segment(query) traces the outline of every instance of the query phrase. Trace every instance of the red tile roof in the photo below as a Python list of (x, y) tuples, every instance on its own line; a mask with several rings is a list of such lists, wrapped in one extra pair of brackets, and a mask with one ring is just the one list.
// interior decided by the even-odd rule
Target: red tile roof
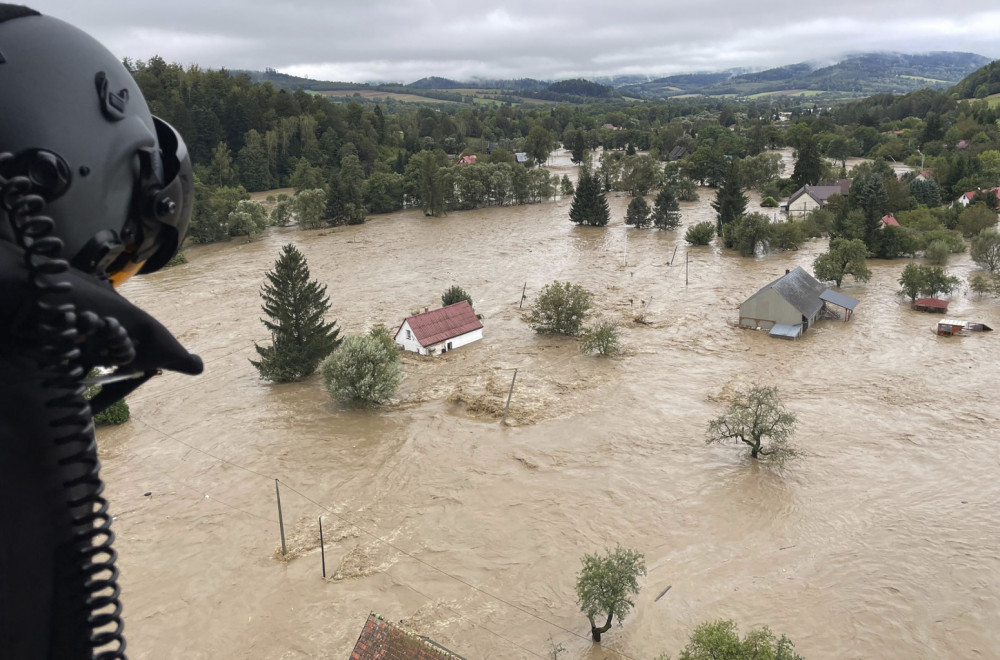
[(462, 156), (458, 161), (458, 164), (473, 164), (477, 162), (477, 156), (475, 155)]
[(894, 217), (891, 213), (882, 217), (881, 220), (882, 224), (888, 226), (896, 226), (896, 227), (900, 226), (898, 221)]
[(474, 311), (467, 301), (463, 301), (404, 319), (421, 345), (425, 347), (483, 328), (483, 324), (477, 319)]
[(464, 660), (462, 657), (424, 637), (401, 629), (372, 612), (368, 618), (351, 655), (349, 660)]
[(946, 301), (934, 298), (919, 298), (914, 301), (914, 305), (923, 307), (934, 308), (947, 309), (949, 304), (948, 301)]

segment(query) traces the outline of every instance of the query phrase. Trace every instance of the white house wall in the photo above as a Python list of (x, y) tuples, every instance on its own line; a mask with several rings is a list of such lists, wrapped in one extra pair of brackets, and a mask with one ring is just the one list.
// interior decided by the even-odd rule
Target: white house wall
[(405, 350), (425, 355), (427, 354), (427, 350), (422, 347), (410, 328), (408, 322), (404, 322), (395, 337), (395, 342)]
[(448, 343), (452, 343), (451, 351), (467, 344), (483, 339), (483, 329), (481, 328), (430, 346), (425, 349), (427, 353), (432, 355), (441, 353), (445, 350)]
[[(481, 328), (432, 345), (424, 348), (417, 340), (407, 322), (404, 323), (395, 337), (395, 342), (406, 350), (424, 355), (440, 354), (446, 347), (449, 341), (452, 345), (451, 351), (467, 344), (483, 339), (483, 329)], [(407, 339), (407, 334), (408, 330), (410, 335), (410, 339)]]
[(820, 208), (820, 204), (807, 194), (803, 194), (803, 195), (790, 204), (787, 211), (789, 215), (803, 216), (813, 210)]

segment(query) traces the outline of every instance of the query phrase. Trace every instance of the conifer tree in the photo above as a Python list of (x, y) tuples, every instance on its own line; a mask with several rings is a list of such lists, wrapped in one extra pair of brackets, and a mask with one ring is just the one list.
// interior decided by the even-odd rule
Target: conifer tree
[(599, 178), (587, 168), (583, 167), (580, 171), (579, 179), (570, 211), (570, 220), (579, 225), (602, 226), (607, 225), (610, 219), (610, 209)]
[(736, 164), (732, 162), (729, 166), (728, 171), (722, 186), (718, 189), (715, 201), (711, 204), (717, 215), (717, 233), (721, 236), (723, 232), (723, 226), (733, 222), (745, 213), (749, 199), (744, 193)]
[(261, 295), (264, 302), (262, 308), (268, 319), (260, 319), (272, 334), (272, 345), (268, 347), (254, 346), (260, 357), (259, 361), (250, 360), (263, 379), (281, 383), (299, 380), (312, 374), (322, 360), (340, 345), (339, 332), (335, 322), (325, 323), (324, 316), (330, 306), (326, 293), (326, 287), (311, 279), (305, 258), (291, 243), (285, 246), (272, 271), (266, 273), (267, 282), (262, 286)]
[(680, 225), (681, 215), (678, 201), (673, 189), (669, 186), (666, 186), (660, 190), (656, 199), (652, 213), (652, 219), (653, 225), (659, 229), (675, 229)]
[(639, 228), (646, 228), (650, 223), (650, 209), (648, 204), (642, 196), (636, 196), (630, 202), (628, 206), (625, 218), (625, 224)]

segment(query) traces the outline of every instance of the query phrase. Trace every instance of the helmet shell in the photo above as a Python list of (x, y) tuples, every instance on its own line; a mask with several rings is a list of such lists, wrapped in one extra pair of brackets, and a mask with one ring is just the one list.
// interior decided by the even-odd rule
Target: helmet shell
[[(64, 163), (69, 180), (61, 194), (49, 200), (45, 212), (55, 223), (54, 233), (64, 242), (63, 257), (75, 264), (82, 250), (100, 231), (113, 230), (125, 245), (137, 237), (146, 247), (142, 259), (157, 256), (145, 271), (154, 270), (172, 255), (186, 231), (187, 219), (178, 228), (176, 220), (168, 232), (169, 254), (158, 244), (150, 248), (149, 222), (143, 223), (141, 215), (156, 215), (141, 208), (151, 203), (146, 199), (149, 177), (142, 172), (140, 153), (153, 154), (145, 166), (163, 186), (163, 165), (155, 122), (137, 84), (122, 63), (100, 43), (82, 31), (58, 19), (42, 15), (27, 15), (0, 22), (0, 152), (9, 152), (16, 156), (40, 150), (54, 154)], [(190, 162), (185, 173), (190, 188)], [(190, 213), (190, 198), (184, 205)]]

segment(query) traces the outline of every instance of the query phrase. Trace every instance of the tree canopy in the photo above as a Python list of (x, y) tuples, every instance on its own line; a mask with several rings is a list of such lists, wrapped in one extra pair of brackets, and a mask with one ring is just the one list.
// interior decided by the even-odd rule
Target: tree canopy
[(322, 359), (328, 355), (341, 343), (335, 321), (327, 322), (324, 317), (330, 306), (326, 293), (326, 287), (311, 279), (305, 257), (293, 244), (286, 244), (275, 264), (274, 270), (266, 273), (267, 280), (261, 288), (262, 308), (267, 318), (260, 319), (271, 334), (271, 346), (264, 347), (254, 344), (260, 360), (250, 360), (263, 379), (281, 383), (299, 380), (312, 374)]
[(754, 385), (735, 393), (726, 412), (709, 423), (707, 434), (707, 443), (721, 443), (734, 441), (744, 444), (750, 457), (754, 459), (765, 459), (780, 465), (797, 455), (797, 450), (789, 443), (796, 421), (795, 415), (786, 410), (779, 396), (778, 389), (772, 386)]
[[(610, 629), (615, 617), (620, 624), (634, 605), (632, 596), (639, 593), (638, 579), (646, 574), (644, 555), (636, 550), (623, 548), (619, 544), (614, 550), (606, 549), (603, 555), (597, 554), (585, 554), (582, 559), (582, 567), (576, 583), (576, 590), (581, 610), (590, 622), (593, 641), (600, 642), (603, 633)], [(595, 619), (599, 616), (606, 616), (605, 624), (599, 626)]]

